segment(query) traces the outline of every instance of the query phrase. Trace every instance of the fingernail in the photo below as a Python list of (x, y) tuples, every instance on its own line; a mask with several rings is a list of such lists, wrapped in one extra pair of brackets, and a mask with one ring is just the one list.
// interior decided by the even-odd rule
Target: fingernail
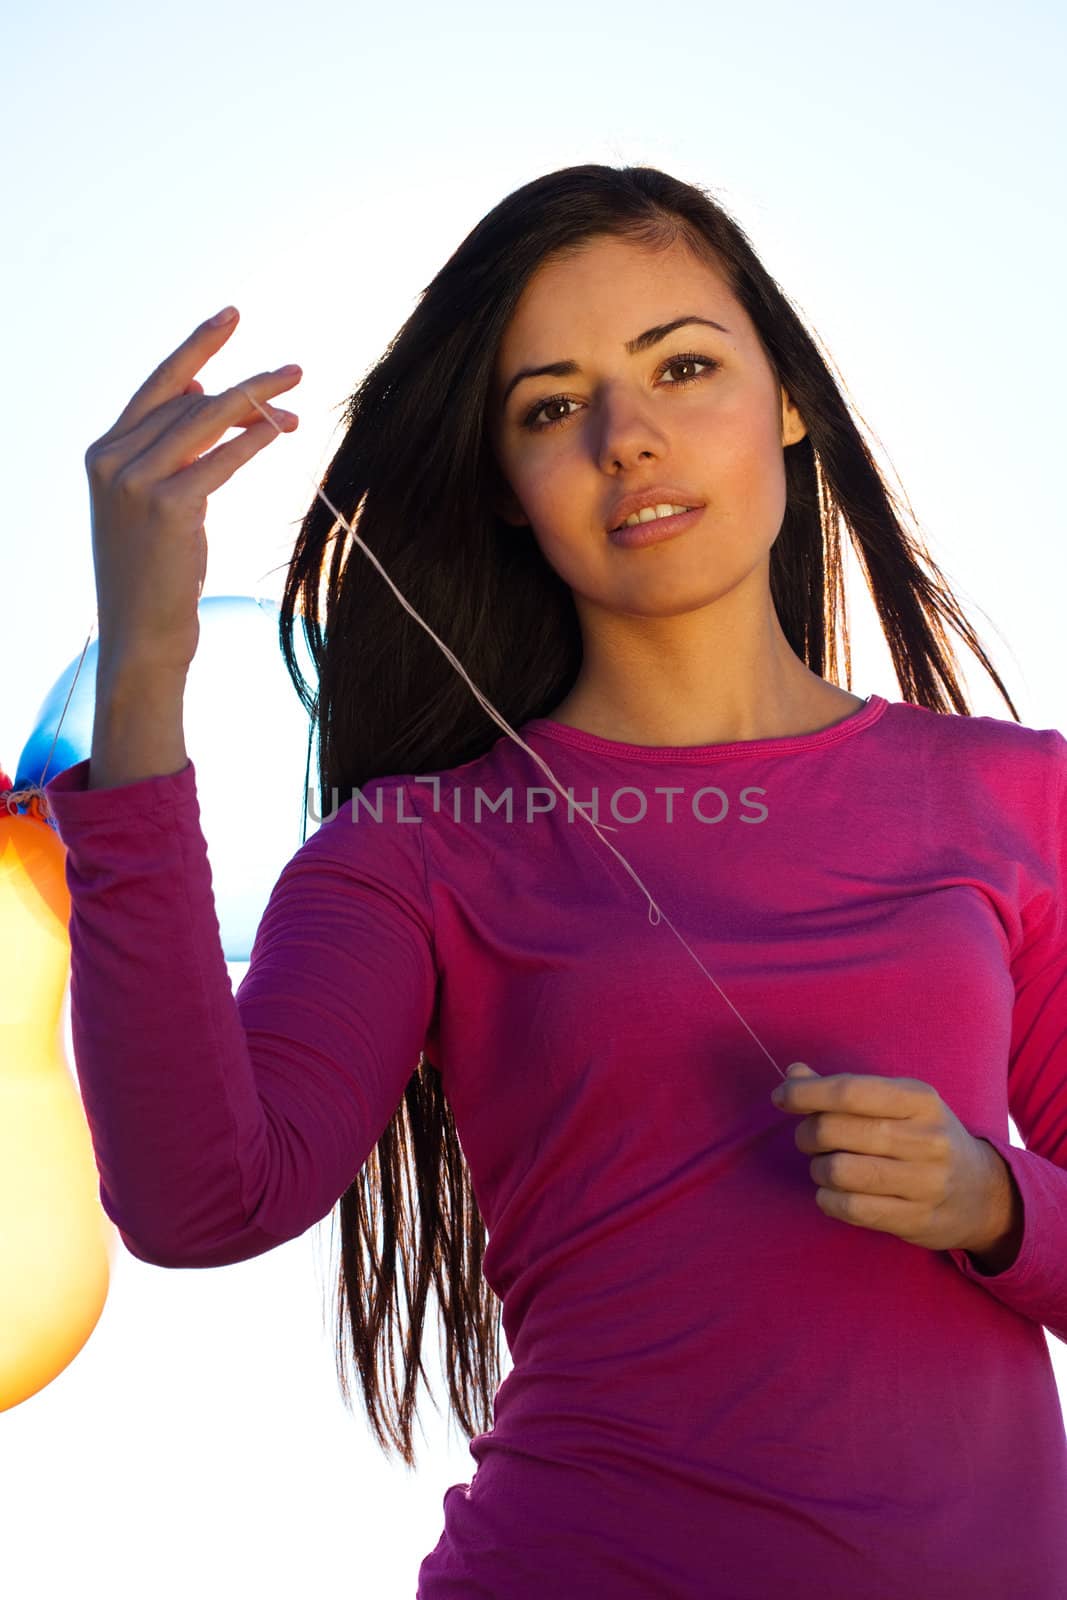
[(233, 320), (237, 314), (236, 308), (231, 305), (223, 309), (208, 321), (207, 326), (214, 327), (221, 326)]
[(782, 1087), (780, 1086), (775, 1088), (770, 1097), (772, 1101), (775, 1105), (781, 1105), (784, 1099), (784, 1093)]

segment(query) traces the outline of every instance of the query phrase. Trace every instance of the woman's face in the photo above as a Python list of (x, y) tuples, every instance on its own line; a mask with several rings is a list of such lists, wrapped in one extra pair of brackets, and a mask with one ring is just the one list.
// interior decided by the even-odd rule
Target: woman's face
[[(496, 355), (490, 407), (490, 439), (508, 488), (497, 509), (512, 525), (529, 525), (545, 558), (581, 601), (634, 615), (665, 616), (707, 605), (766, 561), (786, 510), (783, 446), (803, 437), (805, 428), (791, 400), (779, 386), (749, 318), (720, 275), (679, 240), (659, 251), (611, 237), (598, 237), (572, 258), (547, 263), (529, 280)], [(642, 548), (618, 547), (608, 536), (620, 497), (660, 485), (672, 491), (656, 499), (706, 508), (691, 527), (676, 537)], [(631, 355), (625, 347), (645, 331), (689, 315), (708, 319), (727, 331), (693, 322)], [(567, 375), (525, 377), (504, 395), (519, 370), (570, 361), (579, 369)]]

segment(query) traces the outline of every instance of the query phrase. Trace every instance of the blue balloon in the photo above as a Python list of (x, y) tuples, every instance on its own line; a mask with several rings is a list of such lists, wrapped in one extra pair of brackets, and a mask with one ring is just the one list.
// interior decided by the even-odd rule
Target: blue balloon
[[(313, 742), (308, 766), (311, 723), (285, 667), (278, 636), (279, 605), (274, 601), (245, 596), (212, 596), (199, 601), (200, 639), (186, 682), (183, 718), (186, 748), (195, 768), (202, 831), (207, 844), (216, 909), (226, 961), (247, 963), (258, 924), (280, 872), (304, 840), (307, 784), (317, 796), (317, 750)], [(94, 639), (79, 666), (75, 658), (42, 701), (35, 726), (21, 754), (14, 780), (15, 788), (45, 784), (58, 773), (90, 757), (98, 648)], [(314, 691), (318, 683), (299, 618), (293, 640), (300, 669)], [(306, 833), (315, 831), (315, 811), (309, 808)]]
[[(46, 696), (37, 713), (36, 725), (20, 756), (14, 783), (16, 789), (30, 785), (41, 786), (58, 773), (88, 757), (90, 752), (95, 701), (95, 683), (98, 646), (95, 641), (89, 645), (79, 672), (77, 659), (71, 662)], [(73, 694), (66, 704), (73, 683)]]

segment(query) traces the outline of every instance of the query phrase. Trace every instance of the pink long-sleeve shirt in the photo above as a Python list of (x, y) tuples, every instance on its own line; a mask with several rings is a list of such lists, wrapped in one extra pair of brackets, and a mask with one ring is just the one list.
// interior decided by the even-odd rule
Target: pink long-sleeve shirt
[[(421, 1051), (440, 1070), (488, 1232), (484, 1276), (500, 1299), (513, 1366), (496, 1393), (493, 1428), (472, 1440), (473, 1478), (446, 1491), (442, 1538), (421, 1563), (418, 1600), (770, 1600), (1061, 1600), (1067, 1592), (1067, 1439), (1043, 1326), (1067, 1342), (1067, 739), (991, 717), (952, 717), (874, 695), (854, 715), (819, 733), (682, 749), (630, 746), (537, 718), (519, 731), (577, 803), (569, 807), (526, 753), (504, 734), (484, 757), (440, 774), (377, 779), (310, 834), (275, 882), (242, 983), (231, 992), (215, 910), (193, 766), (115, 789), (87, 791), (87, 760), (54, 778), (46, 790), (69, 858), (73, 1047), (107, 1212), (135, 1257), (165, 1267), (220, 1267), (299, 1236), (333, 1209), (395, 1113)], [(985, 1276), (963, 1249), (934, 1250), (823, 1214), (792, 1116), (769, 1101), (779, 1077), (760, 1044), (783, 1067), (921, 1079), (1009, 1165), (1025, 1209), (1021, 1250), (1006, 1271)], [(645, 884), (665, 920), (576, 809), (582, 804)], [(666, 924), (669, 917), (762, 1044), (757, 1043)], [(1027, 1148), (1009, 1143), (1009, 1113)]]

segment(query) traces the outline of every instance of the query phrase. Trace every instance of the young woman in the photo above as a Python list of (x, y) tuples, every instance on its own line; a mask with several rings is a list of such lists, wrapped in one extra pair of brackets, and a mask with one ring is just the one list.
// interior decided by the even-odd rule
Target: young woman
[[(1067, 1593), (1067, 1443), (1043, 1327), (1067, 1341), (1067, 948), (1062, 927), (1067, 740), (1025, 727), (947, 586), (900, 516), (822, 354), (736, 224), (703, 191), (651, 169), (588, 165), (549, 174), (506, 197), (465, 239), (349, 403), (346, 433), (300, 531), (283, 600), (281, 645), (317, 731), (326, 816), (279, 876), (236, 998), (228, 983), (180, 710), (204, 572), (206, 496), (290, 422), (264, 403), (299, 381), (296, 368), (208, 397), (194, 376), (234, 327), (204, 325), (161, 365), (88, 455), (102, 647), (92, 756), (46, 786), (70, 858), (73, 1042), (107, 1210), (134, 1255), (163, 1266), (224, 1266), (293, 1239), (341, 1204), (340, 1310), (377, 1438), (409, 1462), (427, 1294), (439, 1297), (452, 1402), (477, 1470), (445, 1494), (443, 1535), (420, 1565), (420, 1599), (767, 1600), (905, 1600)], [(836, 683), (843, 522), (866, 575), (905, 698), (859, 697)], [(1014, 720), (970, 716), (942, 625), (954, 628), (997, 683)], [(412, 617), (328, 507), (330, 499), (423, 620)], [(392, 1363), (401, 1276), (409, 1312), (400, 1391)], [(301, 680), (291, 637), (301, 615), (319, 682)], [(444, 641), (510, 731), (491, 717), (426, 629)], [(514, 1365), (498, 1388), (500, 1318)]]

